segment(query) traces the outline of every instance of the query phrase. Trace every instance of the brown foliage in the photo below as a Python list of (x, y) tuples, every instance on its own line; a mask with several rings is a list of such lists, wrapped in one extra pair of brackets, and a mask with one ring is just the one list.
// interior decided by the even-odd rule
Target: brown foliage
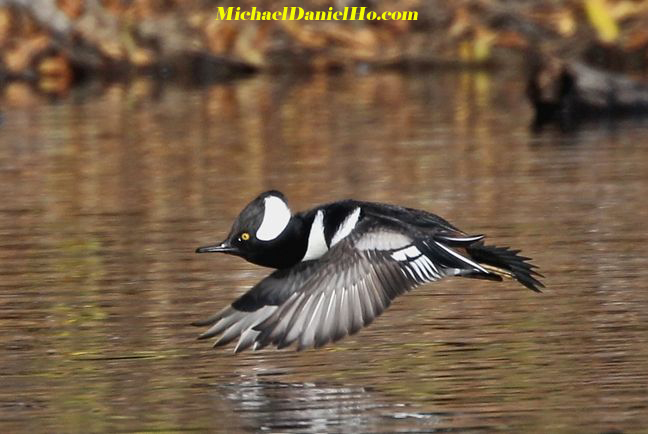
[[(68, 71), (83, 70), (101, 73), (120, 71), (124, 73), (161, 68), (180, 70), (187, 67), (186, 56), (216, 62), (226, 68), (233, 65), (248, 65), (260, 69), (294, 68), (325, 69), (362, 63), (371, 66), (426, 64), (454, 64), (471, 65), (497, 62), (510, 58), (512, 53), (531, 50), (571, 58), (582, 57), (588, 53), (608, 53), (616, 59), (631, 59), (621, 65), (643, 66), (648, 63), (648, 3), (628, 0), (565, 0), (560, 2), (540, 3), (527, 0), (516, 2), (473, 0), (450, 2), (435, 0), (399, 0), (364, 4), (361, 0), (338, 1), (312, 0), (299, 4), (307, 11), (327, 11), (330, 6), (335, 8), (367, 6), (367, 11), (418, 11), (418, 21), (217, 21), (217, 7), (240, 7), (244, 12), (260, 4), (251, 0), (209, 2), (197, 0), (45, 0), (34, 3), (8, 0), (0, 6), (0, 71), (13, 77), (40, 76), (44, 71), (35, 60), (52, 51), (62, 58)], [(276, 11), (295, 4), (286, 0), (265, 3), (259, 10)]]

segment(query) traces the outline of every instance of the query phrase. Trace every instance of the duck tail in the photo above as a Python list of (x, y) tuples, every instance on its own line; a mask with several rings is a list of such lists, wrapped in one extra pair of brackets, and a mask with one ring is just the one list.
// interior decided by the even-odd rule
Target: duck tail
[(508, 278), (516, 280), (526, 287), (536, 292), (541, 292), (541, 288), (544, 288), (544, 284), (537, 278), (545, 277), (535, 270), (536, 266), (528, 261), (532, 259), (518, 254), (521, 250), (514, 250), (507, 247), (489, 246), (485, 245), (482, 240), (465, 247), (471, 258), (489, 272), (501, 278)]

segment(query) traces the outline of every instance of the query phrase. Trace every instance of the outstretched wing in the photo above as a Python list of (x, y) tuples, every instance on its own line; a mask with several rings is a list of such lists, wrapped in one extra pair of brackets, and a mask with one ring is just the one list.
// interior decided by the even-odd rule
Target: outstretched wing
[(492, 271), (466, 251), (467, 247), (481, 242), (483, 236), (468, 236), (460, 232), (440, 228), (432, 234), (415, 236), (409, 231), (376, 217), (370, 217), (362, 220), (342, 239), (320, 258), (302, 262), (289, 269), (275, 271), (225, 309), (208, 319), (193, 324), (212, 326), (198, 338), (202, 339), (221, 335), (214, 346), (224, 345), (238, 338), (236, 353), (253, 346), (254, 350), (271, 344), (283, 348), (296, 342), (298, 349), (321, 346), (354, 333), (368, 325), (388, 307), (393, 299), (419, 285), (449, 276), (460, 276), (502, 280), (501, 274)]
[[(394, 298), (423, 283), (437, 280), (449, 275), (460, 275), (468, 272), (488, 273), (482, 267), (434, 239), (416, 240), (396, 229), (388, 230), (383, 226), (366, 224), (359, 227), (318, 260), (308, 279), (262, 322), (253, 328), (261, 333), (256, 337), (257, 347), (272, 345), (282, 348), (297, 342), (298, 349), (321, 346), (354, 333), (370, 323), (388, 307)], [(472, 237), (473, 242), (483, 237)]]
[(298, 289), (302, 287), (304, 283), (317, 269), (313, 260), (300, 263), (289, 269), (277, 270), (262, 280), (230, 305), (209, 318), (191, 324), (197, 326), (211, 326), (208, 330), (200, 335), (198, 339), (205, 339), (220, 335), (219, 339), (215, 342), (214, 347), (225, 345), (238, 338), (238, 342), (234, 352), (241, 352), (253, 345), (259, 333), (252, 328), (264, 321), (274, 313), (278, 307), (283, 303)]

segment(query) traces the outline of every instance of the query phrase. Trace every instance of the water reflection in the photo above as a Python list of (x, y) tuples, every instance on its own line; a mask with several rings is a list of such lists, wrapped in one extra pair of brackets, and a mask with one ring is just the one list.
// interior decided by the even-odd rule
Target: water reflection
[[(645, 255), (648, 186), (647, 131), (643, 124), (626, 124), (618, 131), (590, 128), (569, 136), (554, 134), (533, 135), (526, 129), (532, 114), (524, 101), (522, 80), (469, 73), (408, 76), (388, 73), (368, 76), (314, 76), (300, 80), (269, 76), (203, 89), (156, 88), (147, 82), (76, 90), (67, 100), (51, 104), (13, 85), (4, 89), (4, 122), (0, 127), (0, 384), (0, 418), (4, 432), (47, 428), (53, 431), (213, 430), (234, 431), (266, 426), (271, 431), (340, 430), (367, 425), (367, 430), (460, 430), (562, 432), (642, 429), (647, 424), (648, 293), (644, 290), (648, 267)], [(270, 188), (283, 189), (295, 210), (345, 197), (401, 203), (438, 212), (468, 231), (489, 233), (498, 244), (520, 246), (540, 265), (547, 276), (547, 292), (538, 296), (512, 285), (470, 281), (450, 281), (429, 285), (402, 298), (369, 328), (333, 347), (301, 353), (268, 351), (234, 356), (194, 340), (198, 331), (188, 324), (222, 307), (268, 272), (235, 258), (194, 256), (194, 247), (223, 237), (240, 208), (260, 191)]]
[(454, 429), (441, 424), (442, 417), (450, 416), (419, 413), (409, 405), (388, 403), (376, 400), (372, 393), (363, 387), (344, 387), (324, 386), (313, 383), (288, 383), (254, 378), (238, 383), (218, 385), (215, 390), (215, 400), (220, 401), (223, 397), (231, 403), (231, 408), (224, 408), (222, 411), (236, 414), (241, 426), (248, 429), (275, 432), (356, 432), (435, 431), (443, 428), (446, 433)]

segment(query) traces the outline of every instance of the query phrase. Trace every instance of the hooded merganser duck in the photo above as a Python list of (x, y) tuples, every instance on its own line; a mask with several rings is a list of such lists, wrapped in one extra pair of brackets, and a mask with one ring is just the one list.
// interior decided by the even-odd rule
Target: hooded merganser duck
[(298, 350), (334, 342), (367, 326), (388, 307), (394, 298), (422, 284), (453, 276), (501, 281), (505, 278), (511, 278), (537, 293), (544, 285), (535, 277), (542, 277), (519, 251), (484, 244), (484, 235), (467, 235), (439, 216), (420, 210), (385, 204), (345, 200), (318, 206), (310, 210), (293, 214), (281, 192), (273, 190), (261, 194), (246, 206), (235, 221), (229, 235), (219, 244), (197, 248), (196, 253), (219, 252), (239, 256), (252, 263), (277, 269), (230, 305), (206, 320), (192, 323), (197, 326), (212, 326), (199, 339), (221, 336), (213, 346), (224, 345), (238, 338), (235, 353), (251, 347), (256, 350), (271, 344), (281, 349), (296, 342)]

